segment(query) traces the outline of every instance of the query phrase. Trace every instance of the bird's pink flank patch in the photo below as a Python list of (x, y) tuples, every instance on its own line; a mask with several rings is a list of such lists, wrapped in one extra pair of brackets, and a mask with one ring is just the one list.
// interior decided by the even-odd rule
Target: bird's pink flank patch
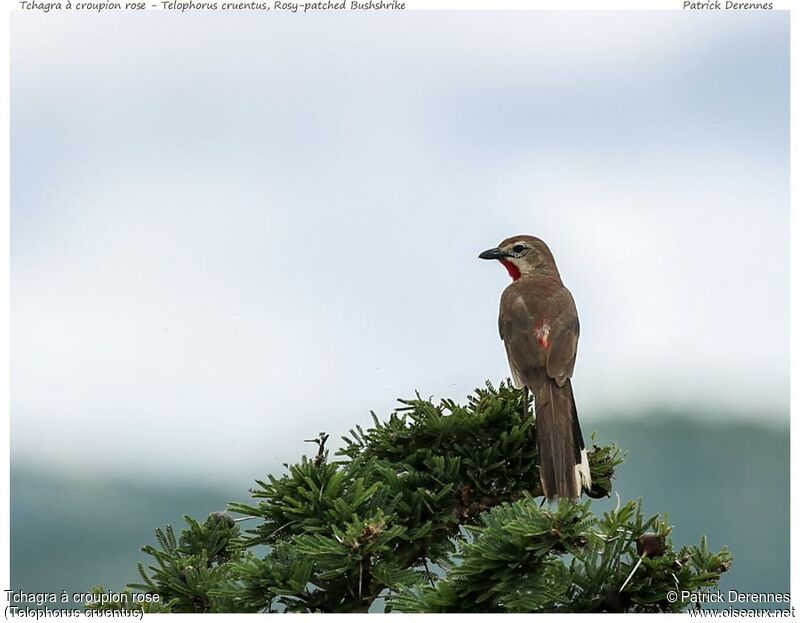
[(550, 326), (547, 320), (543, 320), (535, 326), (534, 332), (537, 339), (541, 347), (545, 349), (550, 349), (551, 345), (549, 340)]
[(506, 259), (501, 259), (499, 260), (507, 270), (512, 279), (512, 280), (516, 281), (521, 277), (521, 273), (518, 267), (513, 263)]

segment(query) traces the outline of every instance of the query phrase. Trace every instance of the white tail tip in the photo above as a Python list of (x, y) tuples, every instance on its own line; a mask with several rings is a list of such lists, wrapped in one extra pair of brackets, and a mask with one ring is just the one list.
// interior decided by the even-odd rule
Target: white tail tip
[(575, 497), (579, 497), (583, 489), (590, 490), (592, 485), (590, 469), (589, 468), (588, 456), (586, 450), (582, 448), (581, 452), (580, 463), (576, 464), (575, 468), (576, 478), (576, 483), (578, 483), (578, 495)]

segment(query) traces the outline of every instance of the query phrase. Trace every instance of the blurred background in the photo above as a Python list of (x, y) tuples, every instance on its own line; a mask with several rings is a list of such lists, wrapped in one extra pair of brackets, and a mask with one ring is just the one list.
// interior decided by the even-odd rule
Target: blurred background
[(547, 241), (576, 300), (583, 328), (573, 384), (584, 429), (630, 452), (615, 484), (622, 500), (643, 497), (647, 513), (669, 512), (676, 543), (695, 543), (706, 533), (713, 548), (729, 545), (736, 558), (723, 589), (789, 592), (789, 291), (788, 12), (425, 12), (365, 14), (197, 14), (87, 15), (16, 13), (12, 15), (12, 389), (11, 587), (27, 591), (82, 591), (100, 583), (113, 590), (137, 578), (135, 566), (155, 527), (245, 501), (250, 484), (314, 449), (301, 441), (327, 430), (332, 440), (415, 393), (462, 400), (474, 387), (509, 374), (495, 319), (506, 272), (476, 255), (511, 234), (532, 233)]

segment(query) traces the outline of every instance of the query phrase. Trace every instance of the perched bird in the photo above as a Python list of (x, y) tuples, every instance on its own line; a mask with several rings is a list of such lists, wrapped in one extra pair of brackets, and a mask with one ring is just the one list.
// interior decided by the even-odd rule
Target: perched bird
[[(478, 258), (500, 260), (514, 281), (502, 292), (499, 316), (499, 332), (505, 346), (513, 381), (518, 388), (528, 388), (534, 396), (540, 475), (544, 494), (547, 499), (562, 498), (577, 499), (584, 488), (591, 489), (591, 478), (587, 456), (578, 419), (571, 383), (579, 334), (579, 323), (573, 296), (563, 284), (552, 253), (544, 242), (536, 237), (521, 235), (506, 239), (498, 247), (482, 252)], [(525, 391), (525, 411), (527, 416), (527, 390)]]

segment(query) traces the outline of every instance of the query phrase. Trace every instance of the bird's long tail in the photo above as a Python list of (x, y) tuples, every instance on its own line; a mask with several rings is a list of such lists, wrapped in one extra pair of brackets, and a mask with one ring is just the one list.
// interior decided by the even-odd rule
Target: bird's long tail
[(559, 387), (555, 381), (543, 373), (532, 388), (534, 394), (538, 451), (540, 467), (540, 475), (544, 493), (548, 501), (557, 497), (573, 499), (580, 497), (583, 488), (591, 489), (591, 478), (588, 461), (578, 418), (570, 380)]

